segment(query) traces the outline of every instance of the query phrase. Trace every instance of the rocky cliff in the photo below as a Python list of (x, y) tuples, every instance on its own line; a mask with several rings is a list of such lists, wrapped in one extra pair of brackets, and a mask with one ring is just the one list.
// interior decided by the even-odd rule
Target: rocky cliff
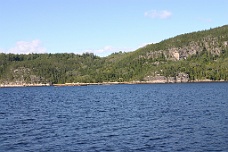
[(187, 44), (180, 47), (172, 47), (162, 50), (158, 50), (156, 51), (152, 50), (148, 52), (144, 55), (139, 56), (148, 59), (153, 58), (158, 58), (164, 56), (166, 59), (171, 60), (177, 60), (187, 59), (189, 56), (198, 54), (204, 50), (206, 50), (212, 54), (215, 55), (220, 55), (221, 51), (227, 49), (228, 47), (228, 41), (225, 40), (220, 42), (218, 38), (209, 37), (206, 37), (199, 41), (191, 41), (187, 43)]
[(11, 68), (10, 73), (6, 79), (1, 82), (2, 85), (29, 85), (46, 84), (50, 84), (50, 82), (49, 82), (44, 78), (40, 76), (37, 76), (33, 74), (31, 69), (29, 68), (21, 67), (19, 67), (15, 69), (12, 69)]
[(152, 83), (185, 83), (190, 81), (189, 76), (188, 74), (184, 73), (179, 73), (177, 76), (173, 77), (168, 77), (162, 76), (159, 74), (158, 74), (155, 76), (148, 76), (143, 79), (146, 81)]

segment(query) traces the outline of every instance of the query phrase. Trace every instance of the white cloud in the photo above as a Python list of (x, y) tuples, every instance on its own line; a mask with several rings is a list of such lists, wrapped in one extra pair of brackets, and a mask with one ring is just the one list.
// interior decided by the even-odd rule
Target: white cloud
[(84, 50), (80, 53), (82, 54), (83, 53), (89, 52), (87, 53), (95, 53), (93, 54), (97, 55), (101, 57), (104, 57), (116, 52), (121, 52), (119, 51), (125, 52), (129, 52), (134, 51), (140, 48), (142, 48), (146, 46), (152, 44), (156, 44), (152, 42), (148, 42), (150, 43), (143, 43), (134, 48), (124, 47), (121, 48), (121, 47), (118, 48), (108, 45), (100, 49), (90, 49)]
[(17, 44), (13, 47), (3, 52), (7, 53), (22, 54), (38, 53), (46, 53), (46, 48), (43, 47), (40, 40), (34, 40), (29, 42), (25, 41), (19, 41), (15, 43)]
[(105, 46), (104, 48), (96, 50), (93, 50), (95, 54), (101, 54), (110, 53), (116, 50), (111, 46)]
[(156, 44), (151, 42), (149, 43), (141, 43), (143, 44), (139, 45), (139, 48), (142, 48), (146, 46), (152, 44)]
[(160, 11), (154, 10), (150, 10), (152, 11), (148, 11), (144, 13), (145, 18), (146, 17), (153, 18), (166, 19), (172, 16), (172, 13), (170, 11), (164, 10)]
[(0, 48), (0, 53), (5, 53), (5, 50), (4, 50)]
[(94, 54), (102, 57), (107, 56), (115, 52), (120, 52), (118, 51), (127, 52), (132, 51), (135, 49), (127, 48), (116, 48), (112, 46), (108, 46), (110, 45), (106, 46), (100, 49), (88, 49), (83, 51), (83, 53), (87, 52), (91, 53), (95, 53)]

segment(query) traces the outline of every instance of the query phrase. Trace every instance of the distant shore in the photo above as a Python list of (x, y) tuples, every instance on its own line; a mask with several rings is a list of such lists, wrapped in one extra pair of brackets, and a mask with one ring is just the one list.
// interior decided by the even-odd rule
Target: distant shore
[(126, 84), (172, 84), (179, 83), (177, 84), (182, 83), (208, 83), (223, 82), (228, 82), (228, 81), (220, 80), (221, 81), (205, 80), (194, 80), (196, 81), (182, 82), (170, 82), (154, 81), (139, 81), (123, 82), (110, 82), (94, 83), (73, 83), (57, 84), (53, 84), (52, 86), (60, 87), (63, 86), (81, 86), (96, 85), (111, 85)]
[(221, 80), (217, 81), (211, 80), (205, 79), (207, 80), (197, 80), (185, 82), (172, 82), (156, 81), (139, 81), (123, 82), (109, 82), (93, 83), (73, 83), (57, 84), (0, 84), (0, 88), (15, 87), (35, 87), (52, 86), (56, 87), (71, 86), (81, 86), (98, 85), (110, 85), (127, 84), (166, 84), (183, 83), (206, 83), (223, 82), (228, 82), (228, 81)]
[(7, 87), (37, 87), (48, 86), (52, 86), (49, 84), (0, 84), (0, 88)]

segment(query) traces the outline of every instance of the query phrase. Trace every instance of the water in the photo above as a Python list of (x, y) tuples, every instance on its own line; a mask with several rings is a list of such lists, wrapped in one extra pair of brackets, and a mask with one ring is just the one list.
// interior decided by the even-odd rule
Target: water
[(196, 83), (192, 84), (159, 84), (137, 85), (86, 86), (78, 87), (35, 87), (13, 88), (0, 88), (0, 151), (102, 151), (228, 151), (228, 83)]

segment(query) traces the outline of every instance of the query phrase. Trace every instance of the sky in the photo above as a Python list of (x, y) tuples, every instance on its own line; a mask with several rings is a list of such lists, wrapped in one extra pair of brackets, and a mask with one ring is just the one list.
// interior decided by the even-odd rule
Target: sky
[(7, 53), (23, 54), (36, 53), (70, 53), (81, 54), (86, 52), (93, 53), (99, 56), (106, 56), (118, 51), (126, 52), (133, 51), (148, 44), (157, 43), (161, 41), (181, 34), (213, 28), (228, 24), (228, 0), (0, 0), (0, 52)]

